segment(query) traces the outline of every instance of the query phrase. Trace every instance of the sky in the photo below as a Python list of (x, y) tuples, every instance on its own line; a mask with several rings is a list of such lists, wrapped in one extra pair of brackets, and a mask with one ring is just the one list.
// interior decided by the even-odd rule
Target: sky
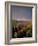
[(32, 20), (32, 8), (30, 7), (23, 7), (17, 6), (13, 6), (11, 7), (11, 11), (12, 19), (15, 20)]

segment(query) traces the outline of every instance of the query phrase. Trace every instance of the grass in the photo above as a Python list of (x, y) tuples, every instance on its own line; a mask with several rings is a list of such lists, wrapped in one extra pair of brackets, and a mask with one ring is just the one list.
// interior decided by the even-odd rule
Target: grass
[[(21, 38), (28, 37), (32, 37), (32, 22), (30, 21), (14, 21), (16, 20), (12, 21), (12, 37), (15, 38)], [(13, 28), (14, 28), (14, 29), (13, 30)]]

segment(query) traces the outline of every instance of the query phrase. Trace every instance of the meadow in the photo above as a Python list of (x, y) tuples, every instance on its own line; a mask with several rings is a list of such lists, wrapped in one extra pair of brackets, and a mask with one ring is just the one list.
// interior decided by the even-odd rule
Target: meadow
[(12, 26), (12, 38), (23, 38), (28, 37), (32, 37), (32, 21), (20, 21), (12, 20), (12, 24), (11, 22)]

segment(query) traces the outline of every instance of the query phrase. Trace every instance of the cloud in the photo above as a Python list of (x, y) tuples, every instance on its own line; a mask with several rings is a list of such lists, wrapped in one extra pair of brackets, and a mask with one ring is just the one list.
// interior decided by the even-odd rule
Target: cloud
[(15, 7), (16, 6), (12, 7), (12, 19), (15, 20), (19, 20), (17, 21), (21, 20), (19, 21), (24, 20), (22, 21), (28, 20), (26, 21), (32, 20), (32, 15), (31, 11), (32, 13), (31, 8), (27, 8)]

